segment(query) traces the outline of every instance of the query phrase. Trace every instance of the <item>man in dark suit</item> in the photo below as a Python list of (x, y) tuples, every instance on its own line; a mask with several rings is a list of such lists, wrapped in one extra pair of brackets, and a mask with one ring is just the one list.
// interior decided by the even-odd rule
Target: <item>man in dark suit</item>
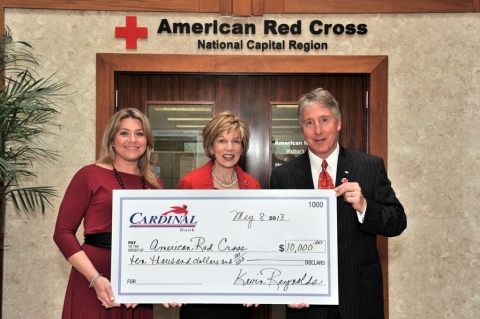
[(335, 183), (335, 191), (337, 198), (338, 256), (339, 306), (325, 305), (292, 304), (287, 307), (287, 319), (375, 319), (384, 318), (382, 272), (376, 244), (376, 235), (382, 235), (390, 237), (400, 235), (406, 227), (406, 217), (403, 207), (397, 198), (388, 179), (383, 160), (375, 156), (358, 152), (341, 147), (338, 142), (339, 132), (341, 128), (341, 117), (337, 102), (329, 92), (320, 88), (305, 95), (299, 100), (297, 113), (308, 149), (305, 153), (273, 170), (270, 182), (270, 189), (304, 189), (325, 188), (317, 182), (324, 185), (323, 176), (327, 176), (322, 169), (322, 162), (326, 159), (326, 171)]

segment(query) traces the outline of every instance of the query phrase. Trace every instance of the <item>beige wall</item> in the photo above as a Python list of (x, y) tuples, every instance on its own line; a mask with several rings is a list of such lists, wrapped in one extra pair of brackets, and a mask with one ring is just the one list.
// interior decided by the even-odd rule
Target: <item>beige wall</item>
[[(404, 205), (408, 216), (408, 228), (401, 236), (390, 240), (390, 318), (477, 318), (480, 311), (480, 289), (478, 283), (480, 252), (480, 215), (477, 210), (480, 194), (480, 14), (340, 15), (270, 15), (259, 18), (233, 19), (208, 14), (138, 13), (139, 25), (149, 26), (149, 40), (139, 40), (138, 49), (127, 52), (151, 53), (214, 54), (221, 52), (198, 51), (195, 38), (208, 38), (204, 36), (156, 35), (156, 29), (162, 17), (172, 20), (209, 22), (213, 19), (244, 23), (252, 22), (260, 26), (265, 18), (293, 24), (298, 18), (306, 23), (313, 19), (338, 23), (367, 23), (369, 32), (366, 36), (330, 36), (321, 40), (329, 43), (329, 49), (320, 53), (283, 51), (266, 53), (271, 54), (389, 55), (389, 61), (389, 174), (399, 198)], [(39, 165), (39, 184), (56, 186), (62, 195), (71, 177), (80, 167), (94, 161), (95, 125), (95, 52), (127, 53), (124, 40), (113, 38), (114, 26), (124, 25), (126, 12), (97, 12), (6, 9), (5, 20), (15, 39), (31, 42), (44, 61), (44, 74), (58, 72), (56, 78), (68, 81), (75, 92), (62, 106), (60, 122), (63, 126), (57, 137), (50, 137), (45, 141), (62, 155), (60, 162)], [(5, 254), (3, 318), (60, 318), (62, 302), (70, 268), (51, 239), (60, 197), (44, 216), (27, 216), (13, 212), (8, 214), (6, 243), (10, 245)], [(227, 51), (220, 54), (260, 54), (246, 50), (241, 52)], [(301, 38), (308, 42), (311, 38), (304, 25), (304, 33)], [(262, 35), (248, 37), (261, 42)], [(233, 40), (247, 37), (224, 37)]]

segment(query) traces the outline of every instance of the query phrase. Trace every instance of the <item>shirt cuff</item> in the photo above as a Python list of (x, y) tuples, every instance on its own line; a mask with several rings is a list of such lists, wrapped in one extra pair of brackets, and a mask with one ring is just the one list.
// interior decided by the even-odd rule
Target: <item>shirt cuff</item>
[(367, 207), (367, 203), (365, 198), (365, 205), (366, 203), (365, 210), (363, 212), (357, 211), (356, 210), (357, 214), (357, 215), (359, 222), (363, 224), (365, 216), (366, 209)]

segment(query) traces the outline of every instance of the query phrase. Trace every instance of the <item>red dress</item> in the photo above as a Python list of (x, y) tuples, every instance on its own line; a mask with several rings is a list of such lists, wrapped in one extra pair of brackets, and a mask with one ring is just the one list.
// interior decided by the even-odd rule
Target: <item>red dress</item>
[[(80, 245), (75, 234), (83, 219), (84, 234), (90, 234), (108, 232), (112, 232), (112, 189), (121, 189), (112, 170), (93, 164), (84, 167), (75, 174), (66, 191), (60, 207), (55, 228), (54, 240), (66, 259), (82, 250), (86, 253), (98, 272), (102, 273), (104, 277), (110, 280), (111, 266), (111, 251), (91, 246), (86, 244)], [(62, 319), (153, 319), (153, 305), (139, 305), (134, 309), (128, 309), (124, 306), (107, 309), (103, 307), (97, 297), (94, 289), (89, 289), (89, 282), (82, 274), (72, 267), (67, 287), (62, 315)], [(142, 189), (142, 182), (140, 176), (119, 172), (124, 184), (127, 189)], [(147, 183), (146, 188), (156, 188)]]

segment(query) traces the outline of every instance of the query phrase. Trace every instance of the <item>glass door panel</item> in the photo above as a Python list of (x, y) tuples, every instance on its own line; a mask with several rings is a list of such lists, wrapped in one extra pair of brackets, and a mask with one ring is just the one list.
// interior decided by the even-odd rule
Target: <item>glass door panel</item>
[(156, 102), (147, 102), (147, 114), (152, 126), (154, 138), (154, 151), (152, 156), (153, 172), (160, 177), (166, 189), (175, 189), (180, 179), (192, 170), (205, 164), (209, 159), (205, 154), (202, 145), (202, 131), (208, 122), (212, 119), (214, 107), (214, 102)]
[(297, 117), (297, 104), (289, 103), (273, 103), (272, 108), (272, 168), (279, 166), (288, 161), (305, 152), (307, 146)]

